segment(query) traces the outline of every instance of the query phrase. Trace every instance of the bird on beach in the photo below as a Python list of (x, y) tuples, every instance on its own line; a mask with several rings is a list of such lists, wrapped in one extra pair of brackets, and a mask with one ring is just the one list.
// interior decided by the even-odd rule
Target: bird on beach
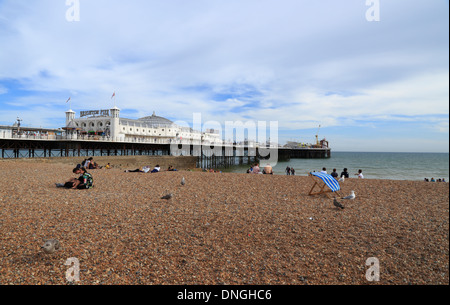
[(44, 240), (44, 242), (45, 242), (43, 246), (41, 246), (42, 250), (47, 254), (52, 254), (56, 252), (56, 251), (60, 249), (60, 242), (57, 240), (51, 239), (53, 240)]
[(170, 200), (173, 196), (173, 194), (168, 194), (164, 196), (160, 199), (166, 200)]
[(342, 209), (346, 208), (342, 205), (342, 204), (338, 202), (336, 198), (334, 198), (334, 202), (333, 202), (335, 207)]
[(341, 183), (342, 181), (342, 183), (345, 182), (345, 177), (343, 176), (337, 181)]
[(184, 176), (181, 181), (181, 185), (184, 186), (185, 186), (186, 182)]
[(341, 198), (341, 199), (348, 200), (352, 200), (356, 198), (355, 192), (353, 191), (351, 191), (351, 195)]

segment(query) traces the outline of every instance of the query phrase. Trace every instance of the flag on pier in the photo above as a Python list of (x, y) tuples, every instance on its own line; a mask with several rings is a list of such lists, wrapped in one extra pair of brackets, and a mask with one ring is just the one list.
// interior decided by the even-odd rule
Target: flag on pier
[(66, 101), (66, 105), (71, 99), (71, 97), (69, 97), (70, 98)]

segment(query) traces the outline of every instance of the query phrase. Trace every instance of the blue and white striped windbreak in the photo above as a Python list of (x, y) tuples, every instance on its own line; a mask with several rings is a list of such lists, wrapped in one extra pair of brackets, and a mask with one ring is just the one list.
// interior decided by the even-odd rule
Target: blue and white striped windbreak
[(333, 177), (331, 175), (317, 172), (316, 172), (311, 173), (311, 174), (318, 177), (322, 180), (324, 181), (324, 182), (333, 192), (340, 191), (340, 185), (338, 181)]

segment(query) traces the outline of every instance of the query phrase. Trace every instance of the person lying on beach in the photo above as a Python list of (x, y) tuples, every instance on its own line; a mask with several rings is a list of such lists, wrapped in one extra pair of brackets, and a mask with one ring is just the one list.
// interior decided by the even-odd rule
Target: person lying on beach
[(148, 173), (150, 170), (150, 166), (146, 166), (133, 170), (127, 170), (124, 172), (136, 173), (134, 172), (144, 173)]
[(156, 167), (150, 172), (152, 173), (156, 173), (160, 172), (160, 166), (158, 165), (154, 166)]

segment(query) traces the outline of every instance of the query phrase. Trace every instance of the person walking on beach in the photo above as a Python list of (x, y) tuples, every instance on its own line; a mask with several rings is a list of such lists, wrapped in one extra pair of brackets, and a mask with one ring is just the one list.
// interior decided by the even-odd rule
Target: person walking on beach
[(288, 165), (286, 168), (286, 175), (290, 175), (291, 173), (291, 169)]
[(295, 170), (292, 166), (290, 170), (291, 175), (295, 176)]

